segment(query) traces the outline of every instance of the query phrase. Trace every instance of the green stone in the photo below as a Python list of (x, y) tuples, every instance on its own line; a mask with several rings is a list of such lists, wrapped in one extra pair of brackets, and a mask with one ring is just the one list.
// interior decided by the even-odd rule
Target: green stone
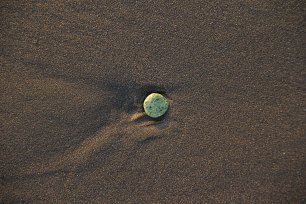
[(169, 105), (167, 98), (162, 95), (158, 93), (151, 93), (151, 94), (147, 96), (143, 103), (144, 110), (147, 115), (153, 118), (157, 118), (163, 115), (167, 112)]

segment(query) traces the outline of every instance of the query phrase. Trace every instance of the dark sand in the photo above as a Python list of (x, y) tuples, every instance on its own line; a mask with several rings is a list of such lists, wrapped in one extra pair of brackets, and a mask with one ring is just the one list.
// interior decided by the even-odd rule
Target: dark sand
[[(127, 203), (306, 203), (305, 178), (306, 171), (305, 100), (305, 37), (302, 1), (236, 1), (178, 1), (174, 2), (164, 1), (74, 1), (58, 0), (47, 3), (43, 1), (21, 1), (1, 0), (0, 114), (1, 154), (1, 184), (0, 203)], [(141, 102), (149, 91), (163, 91), (171, 98), (171, 111), (162, 121), (151, 121), (144, 117), (137, 118), (142, 111)]]

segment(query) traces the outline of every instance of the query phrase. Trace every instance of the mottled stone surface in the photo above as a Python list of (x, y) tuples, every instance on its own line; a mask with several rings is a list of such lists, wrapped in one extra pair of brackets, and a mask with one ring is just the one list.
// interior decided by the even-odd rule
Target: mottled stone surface
[(151, 93), (151, 94), (147, 96), (143, 103), (144, 110), (147, 115), (153, 118), (157, 118), (162, 116), (167, 112), (169, 105), (169, 103), (167, 99), (162, 95), (158, 93)]

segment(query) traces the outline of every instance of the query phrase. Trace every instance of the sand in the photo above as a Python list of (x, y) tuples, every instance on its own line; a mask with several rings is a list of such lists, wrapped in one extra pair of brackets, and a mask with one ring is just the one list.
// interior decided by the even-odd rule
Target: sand
[[(305, 128), (305, 37), (303, 17), (304, 5), (297, 1), (113, 1), (69, 1), (57, 0), (48, 2), (40, 1), (6, 1), (1, 1), (0, 102), (1, 168), (0, 203), (267, 203), (302, 203), (306, 201), (305, 184), (306, 145)], [(152, 120), (143, 115), (142, 103), (146, 95), (151, 92), (165, 93), (170, 100), (170, 110), (162, 120)]]

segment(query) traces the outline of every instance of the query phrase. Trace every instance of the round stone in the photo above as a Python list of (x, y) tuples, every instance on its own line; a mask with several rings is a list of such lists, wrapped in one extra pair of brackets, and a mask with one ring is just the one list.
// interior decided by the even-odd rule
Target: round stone
[(162, 95), (158, 93), (151, 93), (151, 94), (147, 96), (143, 103), (144, 110), (147, 115), (153, 118), (157, 118), (163, 115), (167, 112), (169, 105), (167, 98)]

